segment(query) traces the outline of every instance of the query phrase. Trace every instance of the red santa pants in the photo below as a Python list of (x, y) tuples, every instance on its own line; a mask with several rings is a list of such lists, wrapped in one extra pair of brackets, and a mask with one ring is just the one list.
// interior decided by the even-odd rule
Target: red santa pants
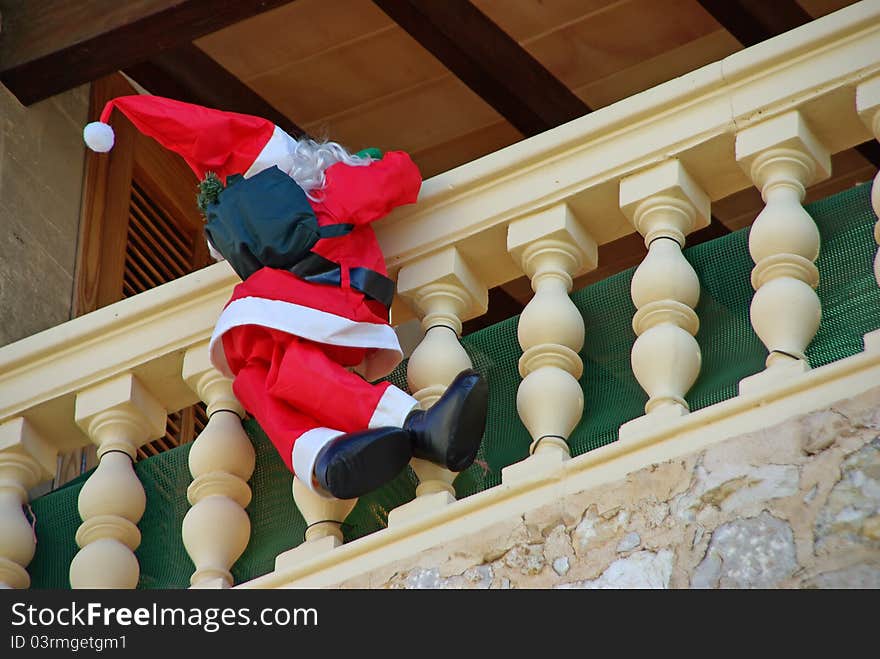
[(226, 358), (234, 375), (233, 390), (240, 402), (256, 419), (288, 467), (308, 486), (312, 487), (312, 473), (317, 456), (322, 448), (342, 434), (383, 426), (402, 426), (407, 414), (418, 404), (416, 400), (389, 382), (370, 383), (348, 369), (362, 362), (368, 349), (316, 343), (281, 331), (254, 325), (232, 327), (221, 337)]

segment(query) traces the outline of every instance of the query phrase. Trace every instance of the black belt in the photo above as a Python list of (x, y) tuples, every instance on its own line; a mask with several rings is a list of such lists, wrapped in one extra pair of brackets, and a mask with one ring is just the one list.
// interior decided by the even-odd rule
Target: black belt
[[(350, 286), (368, 297), (381, 303), (386, 309), (390, 309), (395, 291), (395, 284), (393, 280), (373, 270), (363, 267), (349, 268), (349, 278)], [(336, 286), (341, 286), (341, 266), (315, 253), (311, 252), (294, 266), (288, 269), (293, 274), (307, 282)]]

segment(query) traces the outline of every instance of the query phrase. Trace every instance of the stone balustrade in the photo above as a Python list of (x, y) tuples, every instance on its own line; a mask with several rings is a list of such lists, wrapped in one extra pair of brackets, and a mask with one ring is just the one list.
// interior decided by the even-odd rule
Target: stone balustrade
[(818, 329), (821, 316), (821, 305), (814, 289), (818, 286), (819, 273), (814, 263), (819, 254), (820, 238), (817, 227), (802, 205), (807, 185), (830, 175), (830, 155), (808, 126), (800, 112), (792, 111), (744, 129), (737, 134), (737, 159), (759, 189), (766, 204), (750, 229), (749, 250), (755, 265), (750, 280), (755, 291), (751, 307), (752, 326), (769, 351), (766, 362), (767, 370), (740, 383), (740, 389), (763, 385), (769, 380), (792, 376), (809, 368), (804, 352)]
[(251, 491), (248, 482), (255, 467), (255, 451), (241, 424), (245, 411), (232, 392), (232, 381), (222, 375), (209, 364), (207, 341), (185, 352), (182, 377), (207, 405), (208, 423), (195, 441), (189, 454), (189, 465), (193, 480), (186, 494), (192, 507), (183, 520), (182, 533), (184, 543), (197, 569), (190, 579), (192, 587), (231, 587), (233, 579), (229, 569), (245, 550), (250, 537), (250, 521), (245, 510), (251, 499)]
[[(458, 371), (473, 365), (459, 342), (463, 321), (486, 312), (488, 289), (527, 275), (535, 292), (518, 321), (521, 381), (516, 397), (517, 411), (531, 438), (528, 458), (503, 470), (502, 484), (476, 503), (455, 500), (454, 473), (414, 461), (418, 503), (389, 513), (390, 527), (348, 551), (340, 526), (356, 502), (322, 499), (293, 479), (293, 499), (309, 525), (304, 544), (278, 559), (276, 570), (327, 564), (435, 522), (455, 520), (469, 510), (468, 525), (481, 516), (479, 505), (511, 505), (513, 493), (555, 482), (593, 463), (588, 454), (573, 458), (567, 441), (584, 411), (582, 348), (591, 335), (569, 297), (574, 279), (597, 266), (601, 246), (638, 230), (649, 251), (633, 277), (633, 372), (645, 392), (645, 415), (620, 430), (620, 461), (647, 444), (694, 432), (698, 423), (738, 414), (795, 388), (822, 387), (831, 374), (809, 370), (804, 354), (822, 319), (817, 296), (819, 233), (802, 205), (806, 187), (830, 174), (830, 156), (880, 135), (880, 4), (862, 1), (791, 32), (426, 181), (418, 204), (399, 209), (376, 225), (378, 237), (400, 291), (391, 310), (394, 323), (420, 318), (425, 337), (411, 355), (407, 373), (410, 390), (424, 408), (435, 402)], [(190, 510), (180, 531), (194, 564), (192, 587), (233, 586), (230, 570), (249, 540), (248, 506), (255, 453), (240, 426), (244, 411), (232, 395), (230, 383), (209, 367), (204, 346), (237, 278), (222, 262), (0, 349), (0, 584), (27, 588), (27, 566), (34, 553), (34, 539), (26, 507), (29, 489), (52, 477), (56, 454), (94, 443), (101, 461), (80, 492), (79, 551), (69, 569), (73, 587), (136, 587), (140, 570), (135, 555), (146, 498), (132, 465), (138, 445), (164, 433), (165, 416), (203, 399), (212, 418), (190, 453)], [(740, 396), (690, 415), (687, 396), (701, 369), (701, 349), (697, 343), (699, 280), (681, 252), (687, 235), (709, 223), (711, 203), (754, 185), (766, 204), (751, 231), (752, 325), (768, 352), (766, 370), (740, 382)], [(880, 183), (874, 181), (873, 204), (880, 211)], [(873, 269), (880, 284), (880, 255)]]
[(21, 417), (17, 417), (0, 424), (0, 588), (27, 588), (31, 583), (26, 567), (34, 556), (36, 540), (32, 521), (28, 519), (23, 508), (28, 501), (28, 491), (38, 483), (53, 475), (57, 451), (35, 431), (28, 421)]
[[(583, 319), (568, 295), (572, 287), (574, 274), (597, 267), (597, 245), (567, 204), (560, 205), (512, 222), (508, 228), (507, 249), (519, 262), (530, 279), (535, 295), (522, 312), (518, 327), (518, 339), (523, 352), (518, 368), (523, 379), (517, 393), (517, 410), (533, 440), (528, 451), (538, 460), (563, 461), (571, 456), (567, 439), (579, 421), (584, 407), (583, 393), (578, 380), (582, 374), (583, 365), (578, 353), (584, 344), (585, 330)], [(508, 471), (508, 479), (522, 472), (518, 470)]]
[[(699, 320), (694, 310), (699, 299), (700, 286), (696, 273), (682, 255), (686, 234), (710, 224), (709, 198), (697, 185), (678, 160), (671, 160), (622, 180), (620, 188), (621, 208), (645, 240), (648, 253), (635, 272), (631, 284), (631, 296), (637, 311), (633, 319), (633, 328), (637, 336), (632, 348), (631, 361), (634, 374), (649, 396), (645, 407), (646, 417), (638, 423), (655, 423), (658, 418), (681, 416), (690, 410), (684, 396), (697, 379), (701, 364), (701, 350), (694, 337), (699, 329)], [(621, 429), (621, 438), (625, 437), (630, 425), (627, 430)]]
[[(424, 337), (409, 358), (407, 369), (408, 387), (423, 409), (427, 409), (437, 401), (458, 373), (474, 365), (459, 341), (462, 330), (462, 321), (487, 312), (488, 291), (456, 248), (452, 247), (407, 265), (399, 272), (398, 291), (420, 314)], [(456, 474), (442, 467), (418, 458), (413, 458), (411, 465), (420, 481), (416, 491), (417, 501), (403, 509), (392, 511), (389, 523), (405, 518), (419, 510), (447, 504), (455, 500), (453, 484)]]
[(133, 374), (124, 374), (81, 391), (76, 398), (76, 421), (97, 447), (99, 464), (80, 491), (78, 509), (82, 522), (76, 534), (76, 541), (80, 549), (70, 565), (70, 583), (73, 588), (135, 588), (139, 578), (139, 566), (134, 553), (141, 539), (137, 524), (144, 512), (146, 504), (145, 492), (132, 467), (139, 446), (164, 434), (167, 413)]

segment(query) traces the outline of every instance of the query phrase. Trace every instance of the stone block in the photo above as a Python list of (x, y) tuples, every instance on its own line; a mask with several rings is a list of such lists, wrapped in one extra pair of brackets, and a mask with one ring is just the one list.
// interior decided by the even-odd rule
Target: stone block
[(739, 519), (723, 525), (714, 530), (706, 556), (695, 571), (692, 583), (694, 587), (748, 588), (768, 588), (777, 587), (797, 570), (794, 536), (790, 524), (764, 512), (755, 517)]
[(628, 557), (614, 561), (596, 580), (587, 580), (559, 585), (555, 588), (566, 589), (665, 589), (669, 587), (672, 574), (674, 554), (670, 549), (664, 549), (656, 553), (647, 551), (636, 552)]

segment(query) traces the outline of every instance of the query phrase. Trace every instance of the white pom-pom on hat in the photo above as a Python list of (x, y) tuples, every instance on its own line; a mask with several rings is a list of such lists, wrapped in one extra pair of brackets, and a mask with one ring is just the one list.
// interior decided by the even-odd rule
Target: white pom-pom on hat
[(114, 144), (114, 132), (111, 126), (105, 123), (98, 121), (87, 123), (83, 130), (83, 137), (86, 144), (91, 150), (98, 152), (106, 152), (110, 151)]

